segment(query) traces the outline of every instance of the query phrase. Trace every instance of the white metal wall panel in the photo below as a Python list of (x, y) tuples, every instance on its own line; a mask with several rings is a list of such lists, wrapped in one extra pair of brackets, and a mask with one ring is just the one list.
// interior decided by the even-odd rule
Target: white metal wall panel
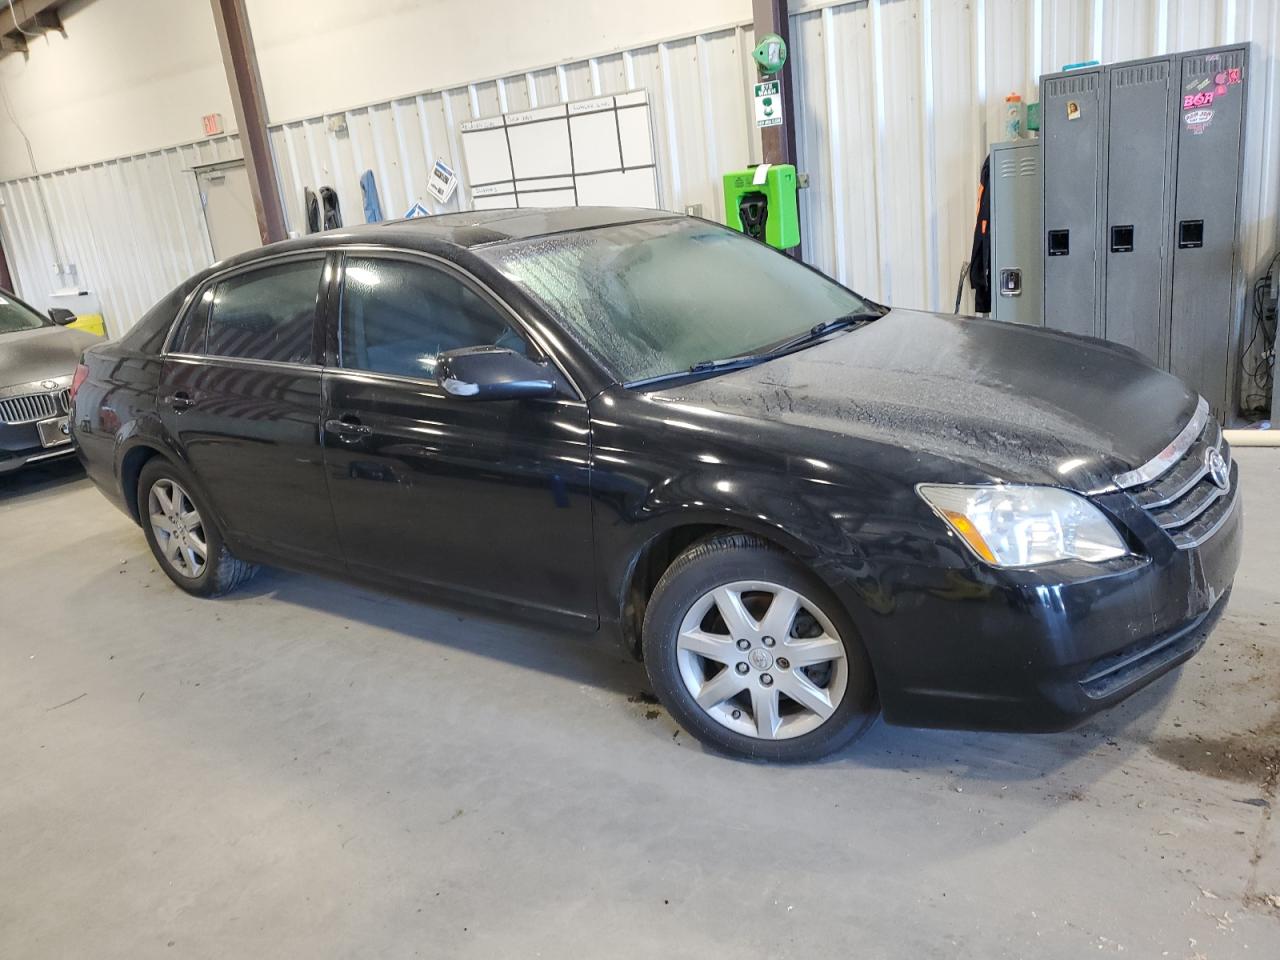
[(168, 290), (213, 260), (192, 166), (240, 158), (238, 139), (231, 136), (0, 183), (0, 226), (8, 259), (21, 295), (38, 306), (45, 306), (48, 295), (60, 287), (72, 285), (94, 291), (100, 299), (110, 335), (119, 335)]
[[(290, 229), (305, 233), (303, 191), (325, 185), (336, 188), (346, 225), (364, 222), (358, 179), (366, 168), (374, 171), (384, 216), (399, 217), (416, 201), (436, 214), (469, 206), (469, 195), (457, 137), (458, 123), (467, 119), (644, 88), (649, 91), (662, 202), (675, 211), (699, 203), (705, 216), (722, 219), (721, 174), (759, 160), (759, 146), (749, 127), (749, 55), (754, 40), (748, 26), (668, 42), (355, 109), (337, 115), (346, 121), (346, 132), (331, 133), (328, 117), (309, 118), (273, 126), (270, 132)], [(452, 165), (461, 177), (458, 193), (448, 204), (435, 203), (426, 191), (426, 176), (437, 157)]]
[[(1274, 59), (1280, 50), (1280, 4), (1266, 0), (793, 0), (792, 60), (796, 73), (799, 169), (811, 178), (800, 195), (805, 258), (857, 288), (900, 305), (949, 310), (970, 247), (978, 171), (989, 142), (1003, 136), (1004, 95), (1014, 90), (1033, 101), (1038, 74), (1093, 57), (1115, 60), (1250, 38), (1259, 45), (1252, 78), (1261, 100), (1245, 170), (1245, 262), (1250, 274), (1276, 249), (1280, 171), (1280, 83)], [(270, 133), (289, 229), (304, 232), (303, 188), (330, 185), (337, 189), (346, 224), (364, 221), (358, 175), (373, 169), (385, 217), (398, 217), (418, 199), (434, 213), (468, 206), (466, 176), (449, 205), (436, 204), (425, 191), (427, 173), (437, 156), (462, 171), (457, 128), (467, 118), (644, 88), (649, 91), (662, 204), (677, 211), (699, 203), (705, 216), (723, 218), (721, 173), (760, 160), (759, 139), (751, 125), (752, 29), (747, 25), (421, 94), (274, 124)], [(0, 184), (0, 225), (22, 293), (38, 302), (59, 283), (52, 266), (62, 258), (76, 264), (80, 283), (100, 293), (114, 330), (127, 328), (156, 297), (212, 258), (190, 166), (240, 155), (235, 137)], [(56, 251), (43, 222), (37, 187), (44, 190), (61, 250)], [(345, 119), (346, 133), (331, 133), (328, 120)]]
[(800, 193), (805, 259), (869, 294), (903, 306), (950, 310), (962, 266), (969, 256), (980, 165), (990, 143), (1003, 138), (1005, 95), (1017, 91), (1027, 101), (1038, 99), (1037, 76), (1088, 59), (1120, 60), (1244, 40), (1257, 43), (1251, 78), (1259, 108), (1250, 132), (1243, 191), (1243, 250), (1246, 274), (1252, 276), (1277, 249), (1280, 189), (1280, 84), (1275, 60), (1280, 50), (1280, 4), (1270, 0), (869, 0), (853, 3), (810, 1), (792, 19), (792, 62), (796, 68), (799, 168), (810, 175), (810, 190)]

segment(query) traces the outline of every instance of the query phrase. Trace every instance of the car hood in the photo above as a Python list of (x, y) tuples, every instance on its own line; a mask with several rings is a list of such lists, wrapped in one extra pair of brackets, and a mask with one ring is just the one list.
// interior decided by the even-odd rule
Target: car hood
[(720, 415), (739, 415), (864, 439), (918, 452), (922, 479), (949, 479), (927, 475), (936, 459), (964, 463), (990, 478), (1012, 482), (1055, 483), (1085, 492), (1107, 488), (1115, 475), (1145, 463), (1171, 441), (1193, 415), (1198, 396), (1177, 378), (1150, 366), (1137, 352), (1093, 339), (1027, 326), (896, 309), (874, 322), (765, 363), (663, 391), (656, 398), (712, 407)]
[(49, 326), (32, 330), (0, 334), (0, 392), (11, 387), (37, 383), (43, 380), (72, 377), (82, 351), (101, 339), (91, 334), (58, 326)]

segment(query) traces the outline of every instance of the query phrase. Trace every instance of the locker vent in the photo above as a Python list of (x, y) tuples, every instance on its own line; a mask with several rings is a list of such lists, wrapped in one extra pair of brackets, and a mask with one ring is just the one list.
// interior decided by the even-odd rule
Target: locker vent
[(1036, 176), (1039, 167), (1037, 155), (1024, 156), (1017, 160), (1007, 157), (1001, 159), (999, 163), (998, 175), (1000, 179), (1010, 179), (1018, 177)]
[(1223, 69), (1243, 67), (1245, 59), (1245, 51), (1241, 49), (1235, 49), (1213, 55), (1190, 57), (1184, 61), (1183, 70), (1184, 78), (1188, 77), (1214, 73)]
[(1092, 92), (1097, 88), (1098, 76), (1095, 72), (1076, 76), (1069, 76), (1050, 79), (1044, 83), (1044, 95), (1045, 99), (1077, 95)]
[(1166, 83), (1169, 72), (1169, 65), (1167, 61), (1153, 63), (1124, 68), (1113, 68), (1111, 72), (1114, 87), (1121, 87), (1152, 83)]

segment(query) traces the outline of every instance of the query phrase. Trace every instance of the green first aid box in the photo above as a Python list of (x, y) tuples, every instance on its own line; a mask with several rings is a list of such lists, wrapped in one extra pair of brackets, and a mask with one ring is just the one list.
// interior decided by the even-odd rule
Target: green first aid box
[(769, 165), (761, 178), (760, 167), (726, 173), (723, 178), (726, 224), (730, 227), (762, 241), (778, 249), (787, 249), (797, 246), (800, 242), (797, 195), (797, 176), (793, 164)]

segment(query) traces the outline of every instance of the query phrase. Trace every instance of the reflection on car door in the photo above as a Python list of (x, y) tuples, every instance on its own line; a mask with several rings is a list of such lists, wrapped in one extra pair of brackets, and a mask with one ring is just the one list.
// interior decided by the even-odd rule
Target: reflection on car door
[(232, 540), (269, 553), (324, 566), (341, 565), (341, 555), (332, 518), (320, 444), (321, 369), (318, 363), (317, 306), (323, 294), (324, 256), (310, 255), (256, 267), (221, 278), (201, 293), (176, 331), (165, 359), (158, 399), (160, 416), (170, 436), (175, 439), (227, 529)]
[(577, 396), (519, 401), (468, 401), (449, 398), (432, 378), (438, 353), (459, 347), (494, 344), (531, 354), (535, 352), (494, 301), (453, 269), (423, 258), (347, 256), (337, 304), (339, 362), (325, 371), (324, 448), (334, 512), (349, 569), (511, 602), (586, 625), (596, 624), (589, 493), (589, 426), (586, 406)]

